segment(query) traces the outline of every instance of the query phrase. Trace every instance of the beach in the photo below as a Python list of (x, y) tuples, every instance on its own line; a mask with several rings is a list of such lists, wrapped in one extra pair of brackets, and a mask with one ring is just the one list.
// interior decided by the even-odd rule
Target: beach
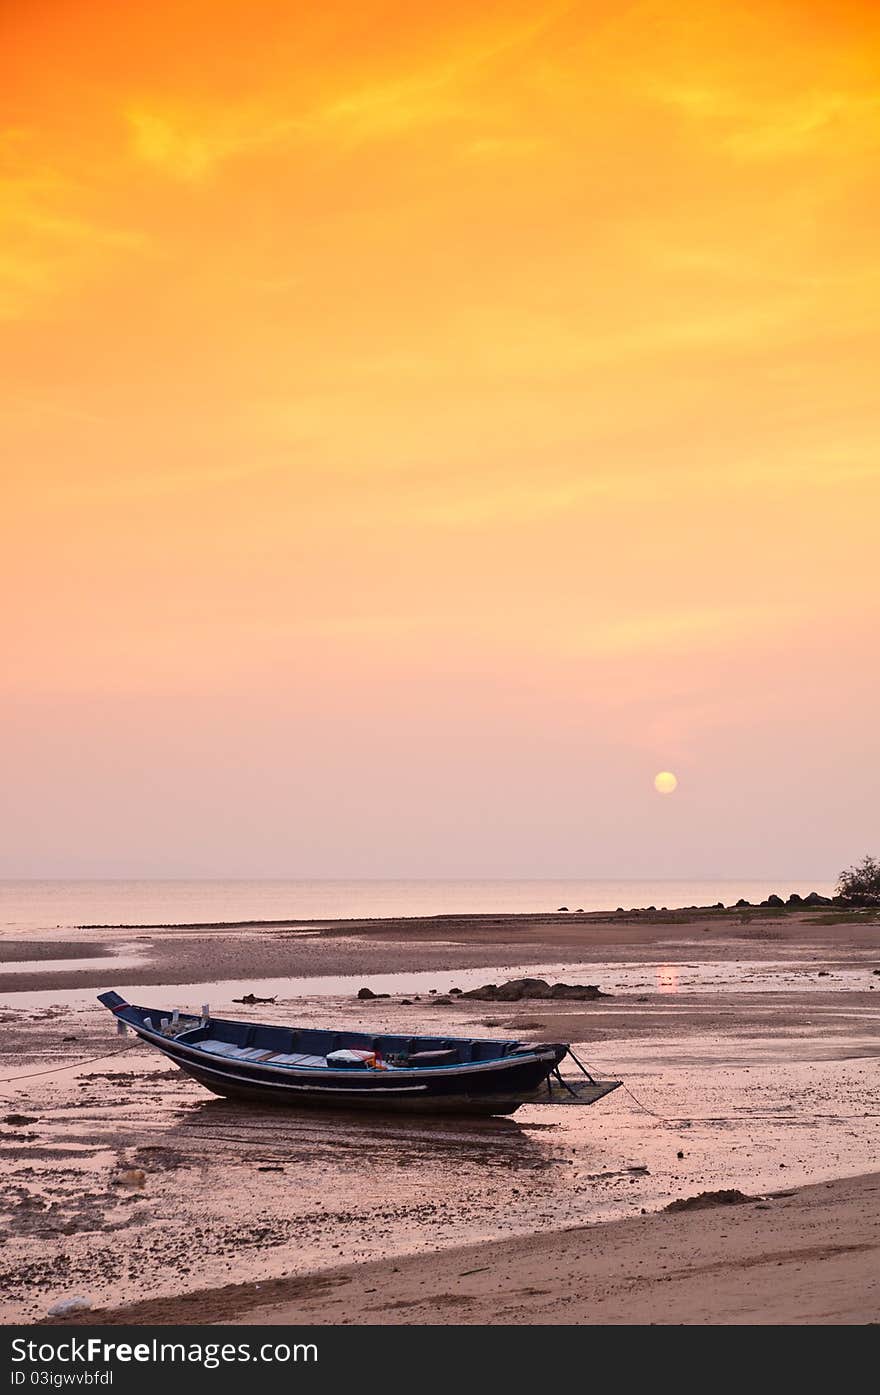
[[(5, 1241), (0, 1258), (0, 1311), (4, 1320), (43, 1321), (56, 1301), (82, 1295), (98, 1321), (349, 1322), (856, 1322), (877, 1320), (878, 1098), (880, 959), (876, 916), (824, 908), (457, 916), (148, 928), (132, 926), (0, 935), (1, 1075), (28, 1077), (3, 1083), (0, 1139)], [(404, 1119), (247, 1107), (214, 1098), (131, 1037), (121, 1040), (94, 994), (112, 986), (145, 1003), (279, 1022), (570, 1041), (589, 1067), (626, 1085), (593, 1107), (528, 1104), (509, 1119)], [(447, 1000), (449, 989), (503, 981), (523, 972), (555, 981), (597, 984), (608, 996), (593, 1002)], [(668, 1213), (669, 1203), (734, 1188), (746, 1201)], [(233, 1003), (247, 992), (277, 1000), (259, 1008)], [(359, 1001), (360, 985), (389, 997)]]
[(880, 1175), (875, 1174), (678, 1214), (661, 1214), (432, 1253), (327, 1270), (322, 1273), (193, 1293), (180, 1300), (150, 1300), (101, 1313), (105, 1324), (214, 1322), (252, 1324), (517, 1324), (843, 1324), (876, 1322), (880, 1305)]

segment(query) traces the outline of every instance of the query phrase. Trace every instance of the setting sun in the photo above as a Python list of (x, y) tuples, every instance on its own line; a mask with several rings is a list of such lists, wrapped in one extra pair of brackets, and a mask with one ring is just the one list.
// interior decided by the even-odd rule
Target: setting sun
[(677, 778), (672, 772), (666, 771), (661, 771), (655, 775), (654, 782), (654, 787), (657, 792), (663, 794), (670, 794), (676, 790), (678, 782)]

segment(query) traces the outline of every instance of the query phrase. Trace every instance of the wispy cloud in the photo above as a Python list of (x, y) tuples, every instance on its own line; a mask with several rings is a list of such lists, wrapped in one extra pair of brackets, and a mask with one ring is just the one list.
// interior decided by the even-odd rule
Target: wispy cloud
[(298, 144), (329, 143), (342, 148), (406, 137), (429, 128), (457, 122), (464, 130), (463, 148), (474, 157), (509, 156), (538, 148), (537, 139), (486, 130), (490, 97), (480, 84), (488, 69), (550, 28), (567, 6), (555, 6), (542, 15), (517, 22), (493, 23), (449, 36), (438, 32), (439, 56), (368, 79), (327, 73), (321, 94), (306, 99), (287, 80), (282, 88), (277, 83), (247, 101), (190, 104), (144, 99), (124, 110), (136, 157), (178, 180), (195, 184), (215, 174), (227, 161), (273, 150), (283, 151)]
[(712, 141), (732, 155), (745, 159), (769, 160), (828, 151), (849, 156), (880, 147), (880, 97), (875, 93), (811, 87), (804, 91), (761, 95), (760, 99), (746, 89), (733, 86), (665, 86), (661, 84), (652, 89), (656, 101), (694, 119), (704, 139)]
[(0, 144), (0, 236), (4, 245), (0, 261), (0, 318), (16, 320), (27, 313), (39, 300), (86, 278), (100, 266), (107, 252), (142, 253), (149, 248), (149, 239), (141, 230), (105, 220), (88, 209), (94, 201), (93, 192), (81, 178), (68, 177), (49, 167), (27, 169), (27, 145), (16, 132), (16, 138)]

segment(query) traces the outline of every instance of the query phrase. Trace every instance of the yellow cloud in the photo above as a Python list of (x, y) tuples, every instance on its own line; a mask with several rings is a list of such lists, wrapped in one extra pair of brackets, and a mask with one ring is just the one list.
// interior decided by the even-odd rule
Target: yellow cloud
[(466, 147), (466, 154), (476, 159), (482, 160), (515, 158), (533, 155), (546, 148), (546, 142), (536, 137), (524, 137), (487, 136), (470, 141)]
[(849, 154), (874, 148), (880, 143), (880, 97), (872, 92), (814, 88), (787, 94), (754, 93), (734, 86), (703, 87), (659, 85), (652, 90), (656, 100), (697, 121), (705, 139), (717, 142), (730, 153), (743, 158), (770, 159), (818, 152), (825, 148)]
[(132, 131), (134, 152), (143, 161), (160, 169), (172, 178), (185, 182), (197, 182), (210, 174), (220, 162), (248, 148), (257, 147), (268, 138), (260, 116), (252, 111), (225, 112), (221, 109), (197, 115), (170, 115), (138, 107), (127, 110), (126, 116)]
[[(137, 157), (182, 182), (200, 182), (231, 158), (303, 142), (330, 141), (346, 145), (385, 140), (450, 121), (472, 122), (485, 130), (489, 93), (483, 82), (488, 68), (549, 28), (564, 6), (520, 23), (489, 23), (484, 32), (437, 33), (440, 55), (420, 64), (401, 66), (369, 81), (329, 72), (321, 77), (325, 90), (318, 95), (300, 95), (304, 84), (270, 84), (267, 90), (244, 102), (214, 101), (199, 106), (164, 108), (162, 102), (148, 100), (129, 106), (125, 113)], [(475, 156), (525, 153), (538, 146), (536, 141), (521, 135), (477, 134), (467, 150)]]
[(65, 176), (49, 168), (26, 169), (28, 146), (26, 133), (16, 132), (14, 140), (6, 140), (0, 148), (0, 157), (5, 157), (6, 170), (0, 176), (0, 236), (4, 245), (0, 259), (0, 319), (19, 319), (43, 298), (79, 283), (105, 266), (108, 249), (125, 252), (146, 250), (148, 240), (142, 231), (109, 223), (91, 213), (89, 206), (94, 200), (93, 191), (81, 180)]
[(712, 606), (644, 613), (586, 623), (579, 633), (570, 633), (570, 648), (574, 653), (612, 655), (661, 653), (698, 651), (739, 646), (744, 634), (766, 633), (798, 618), (800, 612), (794, 606), (763, 603), (745, 606)]
[(77, 236), (77, 249), (73, 250), (69, 244), (60, 250), (52, 235), (44, 241), (36, 239), (24, 246), (16, 246), (0, 254), (0, 320), (11, 322), (25, 318), (41, 304), (106, 270), (106, 263), (99, 263), (93, 254), (94, 247), (112, 245), (126, 248), (140, 245), (135, 241), (117, 241), (104, 229), (93, 239)]

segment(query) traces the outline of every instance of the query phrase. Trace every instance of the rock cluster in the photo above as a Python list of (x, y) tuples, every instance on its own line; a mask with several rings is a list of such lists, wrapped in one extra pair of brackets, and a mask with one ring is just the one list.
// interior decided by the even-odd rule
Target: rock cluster
[(462, 998), (484, 1001), (513, 1002), (525, 999), (542, 999), (588, 1001), (611, 996), (602, 992), (597, 985), (571, 985), (560, 983), (551, 986), (545, 980), (530, 978), (509, 980), (501, 985), (489, 984), (461, 994)]
[[(836, 904), (840, 898), (826, 897), (814, 891), (802, 898), (798, 893), (791, 893), (785, 902), (780, 895), (772, 894), (758, 904), (762, 908), (784, 908), (787, 904), (789, 908), (822, 906)], [(748, 907), (751, 903), (741, 898), (736, 904), (737, 907)]]

